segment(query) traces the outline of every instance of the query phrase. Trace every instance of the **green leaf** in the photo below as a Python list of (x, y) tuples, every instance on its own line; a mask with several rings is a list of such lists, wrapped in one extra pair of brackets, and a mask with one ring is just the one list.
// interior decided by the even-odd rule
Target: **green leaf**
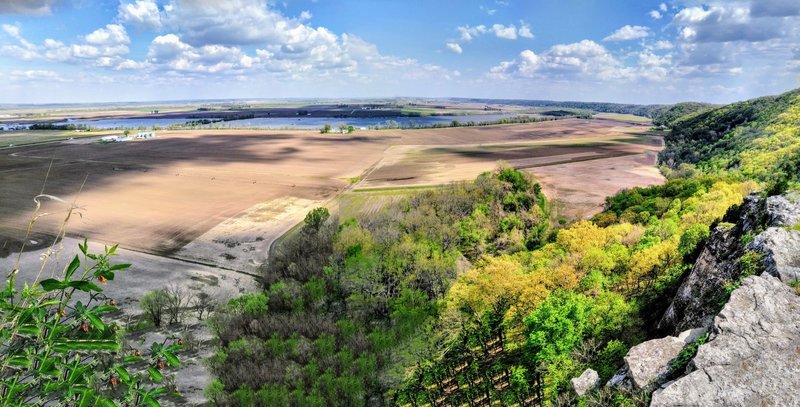
[(65, 273), (65, 277), (64, 279), (65, 281), (69, 281), (74, 272), (76, 271), (80, 264), (80, 262), (79, 258), (76, 254), (73, 259), (67, 268)]
[(95, 328), (102, 331), (105, 330), (106, 326), (104, 322), (99, 318), (91, 312), (86, 312), (88, 313), (83, 314), (88, 318)]
[(119, 375), (121, 380), (126, 383), (129, 383), (131, 379), (131, 376), (123, 366), (116, 366), (115, 368), (114, 366), (114, 371)]
[(89, 292), (93, 291), (102, 292), (102, 288), (91, 282), (83, 280), (73, 281), (68, 283), (68, 286), (82, 291)]
[(83, 350), (112, 351), (117, 351), (122, 347), (114, 340), (90, 340), (68, 339), (61, 339), (56, 341), (53, 347), (54, 351), (61, 353), (72, 351)]
[(47, 279), (40, 282), (41, 287), (45, 291), (50, 291), (65, 289), (68, 285), (63, 282), (55, 279)]
[(170, 366), (175, 367), (176, 367), (180, 366), (180, 362), (178, 358), (172, 353), (167, 351), (162, 352), (162, 354), (165, 358)]
[(138, 356), (128, 356), (123, 358), (123, 363), (127, 363), (125, 364), (137, 362), (142, 360), (142, 357)]
[(13, 366), (26, 367), (30, 367), (32, 363), (31, 364), (31, 360), (27, 357), (23, 356), (16, 356), (8, 358), (8, 365)]
[(111, 305), (102, 305), (94, 308), (91, 310), (96, 314), (98, 314), (110, 312), (114, 312), (120, 310), (116, 307)]
[(148, 367), (147, 370), (149, 374), (149, 376), (152, 381), (159, 382), (163, 379), (163, 375), (160, 371), (155, 368), (151, 367)]
[(116, 264), (109, 267), (108, 270), (109, 271), (125, 270), (131, 266), (131, 264), (126, 263), (122, 263), (120, 264)]

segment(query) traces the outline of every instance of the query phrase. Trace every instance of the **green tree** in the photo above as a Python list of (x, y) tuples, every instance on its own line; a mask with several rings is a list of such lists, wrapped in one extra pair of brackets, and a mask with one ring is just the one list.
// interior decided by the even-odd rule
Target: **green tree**
[(317, 232), (323, 224), (329, 219), (330, 215), (329, 210), (324, 207), (318, 207), (309, 212), (306, 216), (304, 220), (304, 224), (308, 227)]
[(332, 126), (331, 125), (326, 123), (320, 131), (321, 134), (326, 134), (331, 132)]

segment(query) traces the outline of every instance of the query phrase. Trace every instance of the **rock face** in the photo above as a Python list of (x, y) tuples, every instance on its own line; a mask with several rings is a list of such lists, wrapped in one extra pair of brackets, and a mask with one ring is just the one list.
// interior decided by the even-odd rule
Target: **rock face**
[(768, 273), (780, 279), (786, 283), (800, 279), (800, 230), (793, 229), (789, 229), (785, 227), (770, 227), (758, 236), (748, 245), (748, 249), (754, 250), (765, 254), (764, 263), (765, 268)]
[[(692, 327), (709, 326), (719, 309), (720, 303), (724, 298), (725, 286), (735, 282), (743, 275), (739, 260), (746, 251), (754, 251), (764, 254), (762, 267), (771, 274), (787, 282), (800, 277), (800, 230), (793, 228), (800, 220), (800, 197), (797, 193), (783, 196), (775, 196), (764, 199), (754, 195), (748, 196), (740, 207), (726, 215), (725, 220), (735, 223), (717, 227), (712, 233), (691, 271), (679, 288), (671, 304), (660, 321), (658, 328), (673, 334)], [(745, 236), (753, 238), (749, 243), (744, 240)]]
[(696, 370), (653, 393), (651, 407), (684, 406), (800, 406), (800, 394), (796, 390), (800, 385), (800, 297), (793, 290), (766, 272), (760, 276), (747, 277), (739, 288), (733, 292), (729, 301), (713, 322), (712, 340), (699, 347), (697, 355), (689, 366)]
[(571, 384), (575, 392), (578, 396), (582, 396), (588, 392), (593, 390), (600, 386), (600, 379), (598, 374), (595, 370), (591, 369), (586, 369), (579, 377), (571, 379)]

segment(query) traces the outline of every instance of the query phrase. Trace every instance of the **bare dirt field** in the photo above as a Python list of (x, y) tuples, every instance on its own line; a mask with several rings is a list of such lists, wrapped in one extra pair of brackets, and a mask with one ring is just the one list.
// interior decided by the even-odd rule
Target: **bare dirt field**
[[(68, 228), (70, 233), (103, 242), (120, 243), (125, 247), (160, 254), (172, 254), (219, 224), (263, 203), (286, 199), (302, 202), (323, 202), (349, 185), (346, 179), (360, 175), (363, 170), (379, 159), (386, 145), (377, 138), (328, 135), (324, 136), (310, 132), (263, 132), (241, 131), (209, 132), (186, 131), (182, 132), (161, 132), (155, 140), (104, 144), (86, 140), (72, 140), (68, 142), (3, 150), (0, 166), (0, 237), (21, 238), (34, 205), (31, 199), (42, 191), (77, 203), (81, 208), (81, 217), (73, 216)], [(34, 230), (52, 233), (64, 218), (60, 212), (37, 220)], [(53, 212), (63, 209), (64, 205), (45, 204), (44, 212)], [(264, 239), (276, 233), (266, 221)], [(299, 205), (294, 209), (304, 211), (307, 205)]]
[(472, 179), (482, 172), (492, 169), (500, 159), (517, 168), (526, 169), (539, 179), (549, 197), (554, 200), (560, 216), (572, 219), (591, 216), (601, 210), (605, 197), (625, 188), (663, 183), (663, 178), (655, 166), (657, 153), (662, 147), (661, 138), (647, 132), (650, 126), (607, 119), (589, 120), (571, 119), (534, 124), (457, 129), (422, 130), (400, 134), (400, 143), (388, 147), (381, 160), (365, 179), (356, 186), (360, 192), (376, 188), (394, 188), (441, 184), (454, 181)]

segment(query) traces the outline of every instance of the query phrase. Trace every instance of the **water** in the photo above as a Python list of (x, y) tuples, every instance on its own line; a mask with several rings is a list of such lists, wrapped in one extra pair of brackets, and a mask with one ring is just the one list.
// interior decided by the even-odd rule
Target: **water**
[[(171, 125), (180, 125), (191, 121), (202, 120), (200, 119), (181, 117), (174, 117), (170, 118), (127, 118), (111, 119), (89, 120), (80, 119), (76, 120), (71, 119), (65, 122), (55, 123), (55, 125), (84, 125), (92, 128), (101, 129), (137, 129), (141, 128), (149, 130), (154, 126), (165, 128)], [(219, 120), (210, 118), (206, 120)]]
[(269, 129), (320, 129), (326, 124), (330, 124), (335, 130), (340, 125), (353, 126), (357, 128), (365, 128), (378, 126), (383, 127), (427, 127), (439, 124), (449, 125), (453, 120), (463, 124), (470, 121), (479, 122), (494, 121), (505, 118), (520, 116), (516, 114), (486, 114), (484, 115), (435, 116), (405, 117), (364, 117), (348, 118), (326, 117), (273, 117), (246, 119), (215, 123), (205, 126), (211, 128), (246, 128)]
[[(217, 128), (234, 129), (239, 128), (272, 129), (321, 129), (325, 124), (329, 124), (335, 129), (340, 125), (353, 126), (357, 128), (378, 127), (427, 127), (435, 125), (449, 125), (453, 120), (463, 124), (472, 121), (477, 123), (521, 116), (516, 114), (486, 114), (484, 115), (437, 116), (405, 117), (370, 117), (348, 118), (326, 117), (270, 117), (236, 120), (212, 123), (208, 125), (198, 126), (204, 128)], [(154, 126), (165, 128), (203, 119), (181, 117), (170, 118), (129, 118), (90, 120), (71, 120), (55, 124), (60, 125), (72, 124), (77, 125), (83, 125), (98, 129), (137, 129), (141, 128), (150, 129)], [(204, 120), (219, 120), (212, 118), (208, 118)]]

